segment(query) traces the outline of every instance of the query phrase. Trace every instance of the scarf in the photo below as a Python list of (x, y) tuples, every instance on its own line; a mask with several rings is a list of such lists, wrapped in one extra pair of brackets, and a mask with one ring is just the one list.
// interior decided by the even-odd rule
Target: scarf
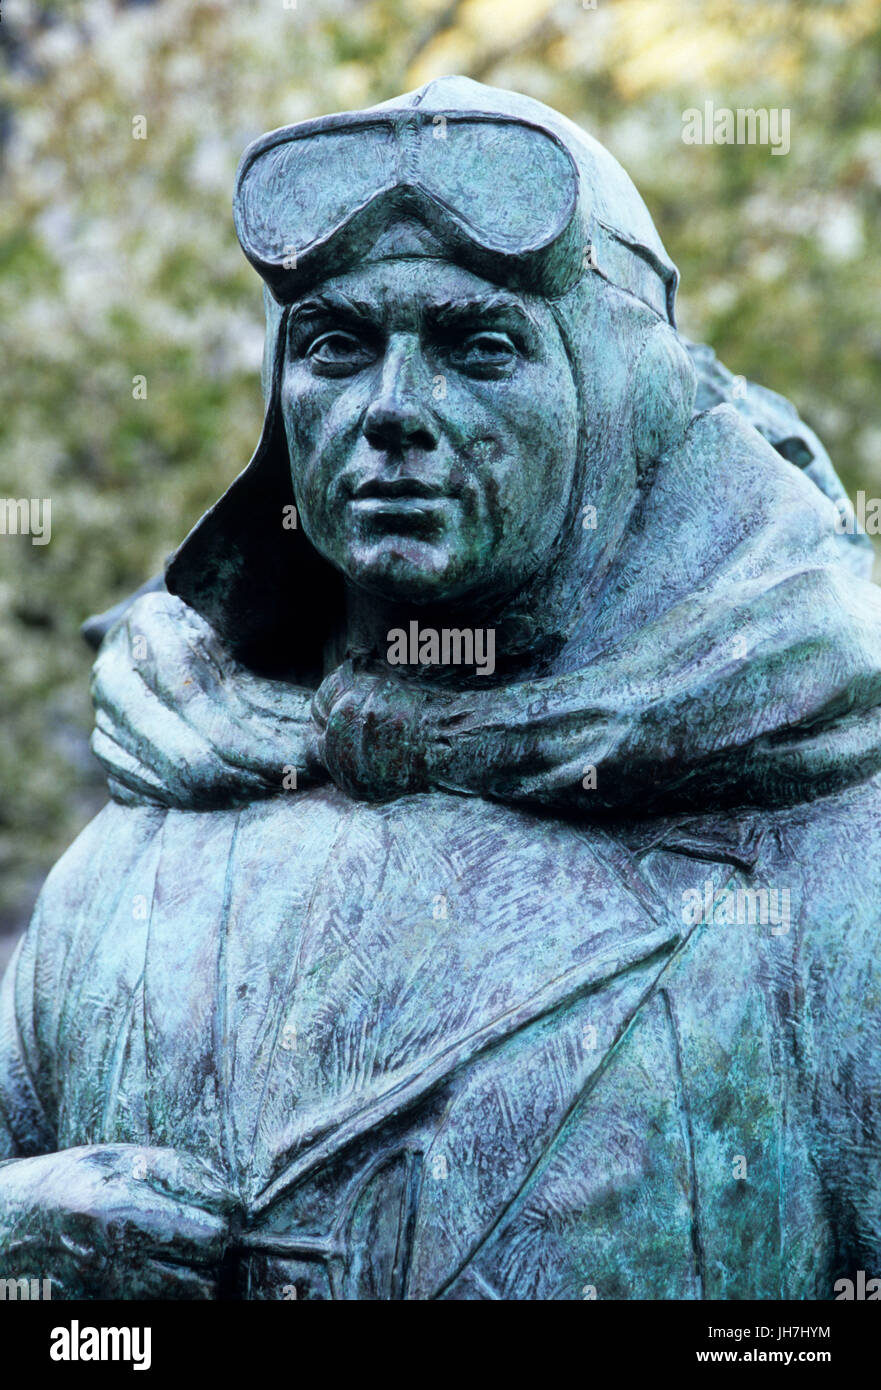
[(331, 781), (355, 798), (382, 799), (431, 790), (478, 796), (576, 815), (652, 815), (676, 810), (790, 804), (832, 792), (881, 770), (881, 591), (855, 574), (836, 530), (837, 508), (797, 467), (785, 460), (727, 405), (695, 415), (681, 445), (660, 461), (644, 487), (598, 590), (545, 676), (485, 685), (474, 679), (455, 687), (402, 676), (380, 661), (348, 657), (314, 689), (259, 676), (233, 657), (208, 622), (167, 592), (141, 596), (105, 638), (93, 672), (96, 727), (92, 744), (117, 801), (192, 810), (225, 808)]

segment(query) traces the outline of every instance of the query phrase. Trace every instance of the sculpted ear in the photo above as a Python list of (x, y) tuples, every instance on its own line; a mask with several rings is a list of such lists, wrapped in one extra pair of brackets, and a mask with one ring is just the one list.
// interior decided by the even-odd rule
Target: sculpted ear
[(654, 322), (646, 331), (635, 369), (633, 398), (634, 410), (633, 418), (634, 446), (638, 466), (643, 470), (652, 461), (676, 446), (683, 437), (693, 415), (697, 385), (697, 376), (690, 356), (676, 331), (666, 323)]

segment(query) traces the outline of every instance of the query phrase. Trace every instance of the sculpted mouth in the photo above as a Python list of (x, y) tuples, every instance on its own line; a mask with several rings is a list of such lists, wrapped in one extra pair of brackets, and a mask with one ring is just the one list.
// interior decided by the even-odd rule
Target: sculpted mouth
[(355, 490), (353, 496), (356, 501), (367, 500), (392, 501), (403, 500), (437, 500), (445, 495), (442, 489), (414, 478), (403, 477), (395, 479), (369, 479), (359, 485)]
[(453, 499), (443, 488), (412, 477), (382, 478), (373, 477), (359, 484), (352, 493), (349, 504), (363, 525), (375, 531), (392, 535), (405, 535), (421, 537), (425, 539), (435, 538), (443, 531), (445, 515)]

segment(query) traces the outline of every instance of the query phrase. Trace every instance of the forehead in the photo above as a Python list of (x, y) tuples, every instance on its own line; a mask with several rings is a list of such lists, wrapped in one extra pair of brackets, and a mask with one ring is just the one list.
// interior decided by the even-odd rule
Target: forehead
[(329, 315), (345, 317), (366, 317), (384, 324), (403, 324), (446, 316), (503, 317), (507, 314), (524, 317), (536, 325), (541, 319), (541, 301), (497, 285), (450, 261), (432, 257), (398, 257), (368, 262), (356, 269), (324, 281), (291, 308), (294, 321)]

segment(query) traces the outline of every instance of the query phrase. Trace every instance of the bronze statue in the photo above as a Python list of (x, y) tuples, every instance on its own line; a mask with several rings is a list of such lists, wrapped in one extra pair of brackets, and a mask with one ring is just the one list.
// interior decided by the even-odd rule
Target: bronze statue
[(596, 141), (540, 102), (450, 77), (379, 107), (276, 130), (245, 152), (234, 200), (239, 240), (266, 284), (265, 428), (253, 460), (173, 555), (162, 583), (90, 628), (97, 641), (95, 745), (114, 798), (53, 870), (4, 985), (0, 1021), (0, 1273), (53, 1278), (54, 1297), (405, 1299), (826, 1299), (858, 1270), (881, 1274), (879, 868), (881, 861), (881, 605), (865, 536), (835, 525), (844, 494), (823, 448), (782, 398), (745, 386), (675, 330), (676, 272), (631, 181)]

